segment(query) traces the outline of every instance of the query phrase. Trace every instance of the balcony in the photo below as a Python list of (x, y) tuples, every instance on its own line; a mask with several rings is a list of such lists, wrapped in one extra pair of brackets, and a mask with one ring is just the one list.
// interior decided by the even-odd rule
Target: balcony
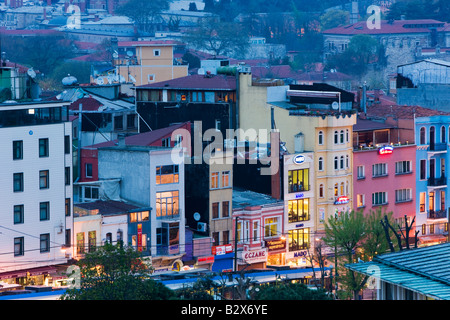
[(447, 150), (447, 144), (445, 143), (430, 143), (428, 150), (428, 152), (434, 152), (432, 153), (440, 152), (440, 153), (448, 151)]
[(446, 219), (447, 216), (446, 211), (447, 210), (439, 210), (437, 211), (433, 210), (429, 210), (428, 213), (428, 219)]
[(445, 186), (447, 185), (447, 181), (445, 176), (441, 176), (440, 178), (428, 178), (427, 186), (432, 187), (438, 187)]

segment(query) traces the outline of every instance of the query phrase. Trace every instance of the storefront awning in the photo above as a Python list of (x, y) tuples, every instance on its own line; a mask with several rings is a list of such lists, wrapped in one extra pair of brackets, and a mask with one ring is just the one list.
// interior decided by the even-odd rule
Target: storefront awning
[(40, 267), (28, 269), (12, 271), (1, 273), (0, 274), (0, 280), (3, 279), (18, 278), (27, 276), (27, 272), (31, 276), (35, 276), (47, 274), (51, 273), (56, 271), (56, 268), (51, 266), (43, 266), (45, 267)]
[(425, 244), (438, 243), (445, 242), (447, 241), (447, 237), (444, 235), (440, 234), (436, 234), (434, 235), (430, 235), (418, 237), (421, 244)]

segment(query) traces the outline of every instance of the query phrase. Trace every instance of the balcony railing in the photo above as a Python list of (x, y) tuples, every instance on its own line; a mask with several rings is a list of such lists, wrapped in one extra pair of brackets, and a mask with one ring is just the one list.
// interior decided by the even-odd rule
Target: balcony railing
[(428, 178), (428, 186), (443, 186), (447, 185), (447, 181), (445, 176), (441, 176), (440, 178)]
[(439, 210), (437, 211), (433, 210), (429, 210), (428, 213), (428, 218), (431, 219), (442, 219), (447, 217), (446, 210)]
[(310, 185), (296, 184), (289, 184), (288, 187), (289, 193), (293, 193), (297, 192), (308, 191), (310, 190)]
[(433, 143), (435, 144), (430, 144), (428, 152), (429, 151), (446, 151), (447, 149), (447, 144), (445, 143)]

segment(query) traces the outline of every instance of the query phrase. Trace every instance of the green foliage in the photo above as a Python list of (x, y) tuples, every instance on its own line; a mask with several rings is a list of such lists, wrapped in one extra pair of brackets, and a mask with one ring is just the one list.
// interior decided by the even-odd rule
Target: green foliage
[(283, 283), (272, 284), (259, 286), (251, 291), (254, 293), (254, 300), (333, 300), (324, 290), (320, 289), (314, 290), (310, 289), (305, 285), (300, 283), (282, 282)]
[(169, 9), (169, 0), (154, 0), (150, 1), (146, 0), (130, 0), (116, 10), (116, 14), (125, 16), (133, 20), (140, 30), (144, 32), (151, 32), (155, 31), (155, 23), (161, 12), (165, 10)]
[(159, 282), (149, 279), (151, 269), (140, 256), (140, 254), (131, 247), (122, 247), (118, 245), (105, 244), (106, 245), (86, 254), (84, 259), (80, 260), (77, 265), (79, 266), (81, 275), (80, 288), (76, 288), (68, 289), (65, 294), (60, 298), (63, 300), (164, 300), (171, 299), (173, 295), (172, 291)]
[(392, 4), (388, 13), (386, 17), (388, 20), (392, 19), (397, 20), (401, 19), (401, 16), (404, 15), (406, 19), (434, 19), (446, 22), (450, 22), (450, 4), (448, 0), (400, 0)]
[(341, 25), (346, 25), (349, 21), (349, 14), (347, 11), (339, 10), (330, 10), (320, 16), (320, 18), (321, 30), (325, 30), (337, 27)]

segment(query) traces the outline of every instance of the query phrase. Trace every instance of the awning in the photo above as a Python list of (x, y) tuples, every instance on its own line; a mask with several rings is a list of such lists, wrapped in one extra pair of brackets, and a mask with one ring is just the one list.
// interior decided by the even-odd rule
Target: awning
[(441, 234), (434, 234), (436, 235), (431, 235), (423, 236), (419, 237), (419, 242), (422, 244), (428, 244), (435, 243), (446, 242), (447, 241), (447, 237)]
[(11, 271), (3, 273), (0, 273), (0, 280), (3, 279), (17, 278), (22, 277), (26, 277), (28, 272), (30, 276), (35, 276), (47, 274), (51, 273), (56, 271), (56, 268), (51, 266), (43, 266), (45, 267), (32, 268), (30, 269)]

